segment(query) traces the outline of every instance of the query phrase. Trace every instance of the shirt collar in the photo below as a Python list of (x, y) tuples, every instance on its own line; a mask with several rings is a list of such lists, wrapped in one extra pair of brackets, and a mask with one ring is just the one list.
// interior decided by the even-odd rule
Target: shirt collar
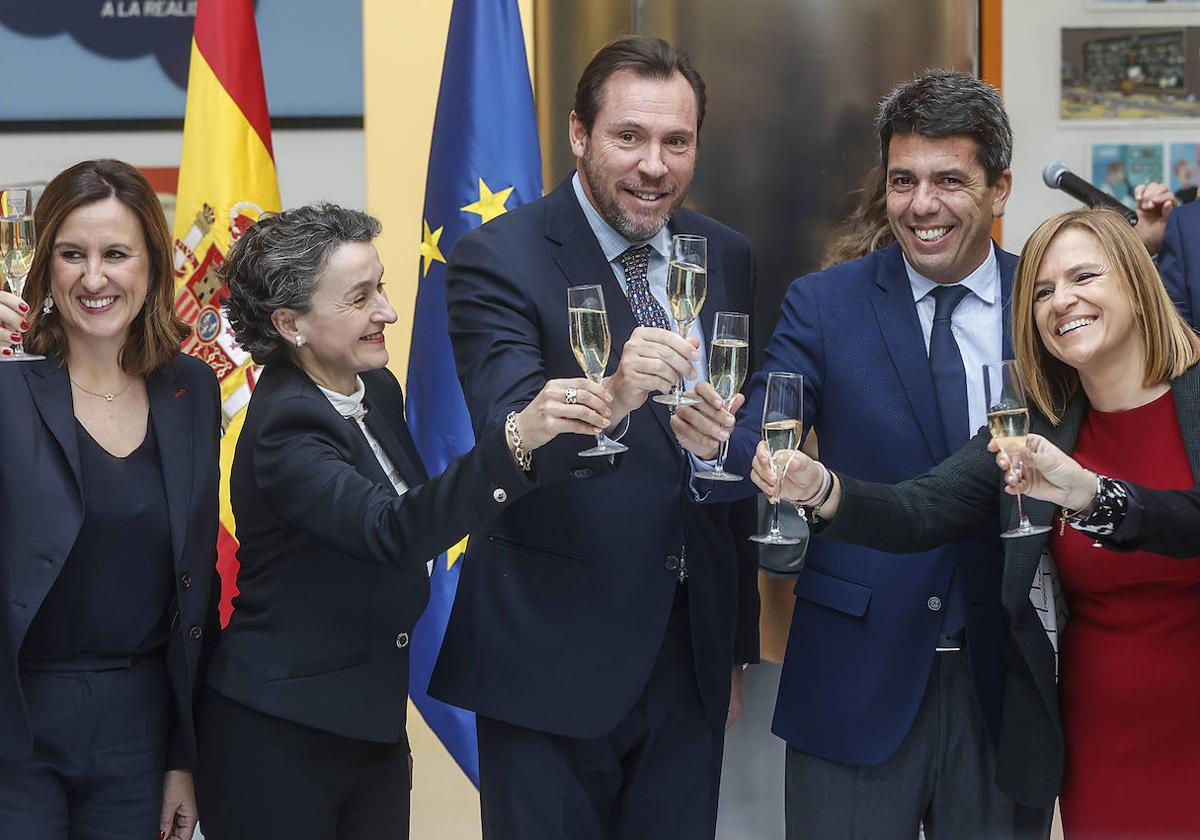
[(648, 243), (654, 252), (658, 254), (665, 260), (669, 258), (671, 236), (665, 224), (652, 239), (642, 242), (632, 242), (617, 231), (605, 220), (592, 204), (583, 189), (578, 171), (572, 177), (572, 185), (575, 196), (582, 209), (591, 229), (597, 240), (607, 261), (611, 263), (629, 248)]
[(363, 406), (365, 394), (365, 384), (361, 378), (356, 375), (356, 391), (350, 395), (346, 395), (325, 388), (319, 385), (317, 386), (335, 409), (345, 418), (363, 419), (367, 411)]
[[(996, 302), (999, 289), (999, 268), (994, 246), (993, 245), (984, 261), (971, 273), (956, 284), (964, 286), (985, 303), (991, 305)], [(920, 274), (916, 270), (902, 253), (905, 269), (909, 279), (914, 301), (919, 301), (940, 285)]]

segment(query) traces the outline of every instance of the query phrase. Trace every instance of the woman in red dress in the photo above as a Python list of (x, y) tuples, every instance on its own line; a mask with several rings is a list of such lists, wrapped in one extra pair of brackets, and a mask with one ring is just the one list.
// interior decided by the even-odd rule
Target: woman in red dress
[[(904, 553), (942, 543), (998, 512), (1006, 529), (1013, 515), (1012, 493), (1028, 493), (1027, 511), (1033, 524), (1053, 525), (1049, 534), (1006, 540), (1002, 598), (1009, 613), (1014, 647), (1007, 683), (997, 780), (1020, 803), (1044, 806), (1058, 790), (1068, 840), (1200, 838), (1200, 563), (1179, 562), (1200, 556), (1200, 340), (1173, 310), (1152, 263), (1130, 226), (1109, 211), (1079, 210), (1054, 216), (1035, 231), (1023, 251), (1012, 293), (1013, 342), (1031, 406), (1032, 433), (1023, 452), (1021, 476), (996, 472), (986, 429), (928, 475), (893, 486), (864, 483), (829, 470), (797, 452), (781, 485), (764, 448), (756, 459), (753, 479), (769, 496), (804, 500), (819, 510), (818, 534)], [(1048, 634), (1027, 596), (1035, 575), (1055, 564), (1069, 617), (1061, 630), (1057, 664)]]

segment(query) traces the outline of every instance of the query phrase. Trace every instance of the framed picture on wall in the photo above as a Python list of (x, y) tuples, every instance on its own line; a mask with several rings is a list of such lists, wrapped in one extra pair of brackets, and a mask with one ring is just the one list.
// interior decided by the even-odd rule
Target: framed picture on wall
[(1161, 143), (1096, 143), (1091, 146), (1090, 180), (1092, 184), (1132, 209), (1136, 209), (1136, 202), (1133, 196), (1134, 188), (1140, 184), (1165, 181), (1164, 147)]
[(1076, 121), (1137, 123), (1156, 120), (1200, 121), (1200, 26), (1173, 26), (1169, 27), (1116, 27), (1062, 28), (1061, 33), (1060, 97), (1059, 115), (1064, 124)]
[[(0, 52), (6, 67), (22, 68), (27, 80), (6, 86), (0, 101), (0, 131), (20, 130), (177, 128), (182, 125), (197, 0), (96, 0), (92, 2), (0, 2)], [(362, 125), (363, 100), (361, 0), (253, 0), (269, 109), (273, 122), (287, 126)]]
[(1182, 204), (1197, 200), (1197, 186), (1200, 181), (1200, 141), (1184, 143), (1177, 142), (1169, 144), (1168, 167), (1168, 185)]

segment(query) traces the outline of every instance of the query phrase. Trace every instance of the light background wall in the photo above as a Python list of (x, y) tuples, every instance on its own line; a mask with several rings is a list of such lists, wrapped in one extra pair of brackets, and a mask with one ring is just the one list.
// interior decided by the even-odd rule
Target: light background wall
[(1200, 10), (1165, 6), (1155, 10), (1099, 11), (1084, 9), (1084, 0), (1003, 0), (1003, 93), (1014, 133), (1014, 187), (1004, 220), (1002, 243), (1009, 251), (1018, 252), (1034, 228), (1049, 215), (1079, 206), (1071, 197), (1043, 185), (1040, 174), (1047, 163), (1059, 159), (1084, 179), (1090, 178), (1090, 144), (1187, 141), (1200, 142), (1200, 119), (1189, 122), (1156, 120), (1137, 125), (1114, 126), (1103, 122), (1063, 122), (1059, 120), (1059, 74), (1061, 50), (1061, 27), (1200, 26)]

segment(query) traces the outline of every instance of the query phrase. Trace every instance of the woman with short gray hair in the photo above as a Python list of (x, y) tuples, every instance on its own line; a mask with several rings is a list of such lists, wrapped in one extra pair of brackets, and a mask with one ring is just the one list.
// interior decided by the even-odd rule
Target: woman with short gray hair
[(381, 229), (377, 220), (362, 212), (321, 203), (263, 218), (240, 238), (220, 268), (229, 289), (228, 314), (237, 339), (264, 368), (250, 402), (234, 456), (229, 488), (240, 541), (238, 587), (232, 619), (215, 646), (202, 699), (197, 786), (208, 840), (339, 838), (407, 838), (411, 765), (405, 729), (409, 642), (429, 594), (427, 562), (536, 485), (532, 452), (562, 432), (593, 434), (608, 425), (607, 393), (584, 378), (550, 380), (531, 403), (480, 434), (477, 446), (429, 479), (406, 426), (401, 388), (389, 370), (383, 330), (397, 319), (384, 291), (382, 263), (372, 242)]

